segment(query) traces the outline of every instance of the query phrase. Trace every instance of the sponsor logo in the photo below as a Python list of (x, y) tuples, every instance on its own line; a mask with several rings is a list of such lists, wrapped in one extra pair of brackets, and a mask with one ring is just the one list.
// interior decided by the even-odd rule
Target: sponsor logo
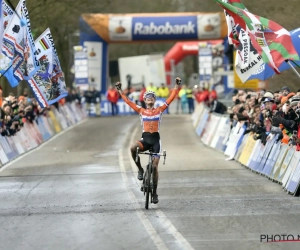
[(265, 41), (264, 39), (257, 38), (256, 40), (259, 45), (263, 47), (266, 46)]
[(133, 34), (136, 35), (161, 35), (166, 34), (164, 35), (179, 34), (195, 34), (196, 32), (196, 26), (192, 21), (188, 21), (188, 23), (186, 24), (177, 24), (173, 25), (169, 22), (168, 21), (163, 24), (157, 25), (154, 22), (150, 22), (149, 26), (140, 22), (135, 23), (134, 28)]
[(126, 29), (126, 28), (122, 26), (122, 21), (120, 21), (120, 25), (117, 27), (116, 27), (114, 31), (116, 32), (114, 33), (121, 34), (125, 33)]
[(265, 70), (265, 64), (262, 64), (257, 70), (254, 74), (255, 75), (257, 75), (261, 73)]
[(262, 57), (260, 55), (259, 57), (258, 55), (257, 60), (252, 60), (254, 61), (249, 62), (249, 64), (246, 68), (240, 69), (240, 71), (242, 74), (245, 73), (250, 70), (261, 61)]
[(183, 45), (182, 48), (184, 51), (198, 51), (198, 49), (199, 49), (197, 45)]
[(132, 17), (128, 16), (113, 16), (109, 18), (109, 36), (110, 40), (114, 41), (118, 40), (125, 41), (130, 41), (132, 37)]

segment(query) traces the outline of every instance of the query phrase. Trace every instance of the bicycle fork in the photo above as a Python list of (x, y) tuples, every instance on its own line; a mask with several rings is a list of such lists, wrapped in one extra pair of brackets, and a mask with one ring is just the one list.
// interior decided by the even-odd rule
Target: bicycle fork
[(152, 204), (153, 188), (153, 168), (149, 169), (150, 168), (149, 164), (148, 164), (145, 172), (141, 188), (141, 191), (144, 192), (144, 196), (146, 192), (148, 187), (147, 182), (148, 174), (150, 174), (150, 190), (151, 198), (151, 202)]

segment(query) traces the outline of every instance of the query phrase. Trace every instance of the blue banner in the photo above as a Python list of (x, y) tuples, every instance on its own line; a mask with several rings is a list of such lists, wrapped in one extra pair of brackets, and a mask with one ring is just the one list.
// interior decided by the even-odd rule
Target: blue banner
[(163, 17), (132, 17), (132, 40), (152, 40), (156, 39), (163, 40), (172, 40), (176, 39), (180, 40), (187, 39), (187, 40), (192, 39), (198, 39), (198, 35), (197, 16), (180, 16), (182, 17), (175, 16)]

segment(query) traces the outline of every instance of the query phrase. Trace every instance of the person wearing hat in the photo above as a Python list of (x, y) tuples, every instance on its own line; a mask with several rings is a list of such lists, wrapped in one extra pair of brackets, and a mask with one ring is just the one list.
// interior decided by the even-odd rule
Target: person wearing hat
[(274, 99), (274, 93), (270, 91), (266, 91), (261, 100), (263, 103), (266, 98), (273, 99)]
[(271, 128), (271, 119), (273, 115), (273, 110), (272, 108), (274, 101), (275, 100), (268, 97), (265, 97), (263, 101), (263, 102), (265, 109), (263, 113), (264, 115), (264, 119), (265, 123), (266, 131), (269, 132)]
[(294, 120), (298, 117), (297, 116), (295, 112), (295, 109), (297, 105), (300, 100), (300, 98), (294, 95), (287, 100), (282, 109), (284, 113), (283, 118), (287, 120)]
[(297, 95), (293, 96), (290, 100), (290, 105), (292, 108), (297, 107), (297, 106), (300, 101), (300, 96)]

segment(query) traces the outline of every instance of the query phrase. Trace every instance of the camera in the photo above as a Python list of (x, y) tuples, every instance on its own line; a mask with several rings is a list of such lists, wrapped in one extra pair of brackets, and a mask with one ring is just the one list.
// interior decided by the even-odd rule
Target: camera
[(266, 112), (266, 117), (268, 118), (272, 118), (272, 114), (271, 110), (267, 109)]

